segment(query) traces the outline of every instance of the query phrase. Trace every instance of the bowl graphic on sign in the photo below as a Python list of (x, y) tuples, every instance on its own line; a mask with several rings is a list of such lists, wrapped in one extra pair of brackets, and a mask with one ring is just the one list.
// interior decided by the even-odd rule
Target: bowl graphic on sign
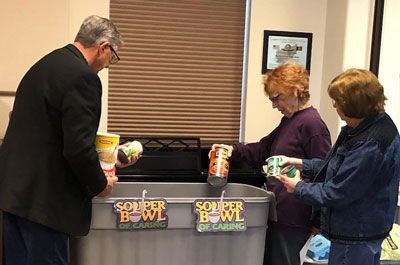
[(133, 222), (139, 222), (141, 218), (141, 212), (139, 211), (134, 211), (136, 210), (132, 211), (129, 213), (130, 221)]
[(211, 211), (209, 214), (209, 218), (211, 223), (217, 223), (219, 221), (220, 217), (220, 215), (221, 215), (219, 211)]

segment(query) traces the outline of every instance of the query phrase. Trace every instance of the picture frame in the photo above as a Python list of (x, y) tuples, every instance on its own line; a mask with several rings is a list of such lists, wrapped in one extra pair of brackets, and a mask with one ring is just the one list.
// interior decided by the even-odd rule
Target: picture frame
[(263, 56), (262, 65), (262, 74), (265, 74), (266, 72), (275, 68), (281, 64), (290, 61), (297, 62), (310, 72), (311, 62), (312, 39), (313, 35), (312, 33), (304, 32), (279, 31), (271, 30), (264, 30)]

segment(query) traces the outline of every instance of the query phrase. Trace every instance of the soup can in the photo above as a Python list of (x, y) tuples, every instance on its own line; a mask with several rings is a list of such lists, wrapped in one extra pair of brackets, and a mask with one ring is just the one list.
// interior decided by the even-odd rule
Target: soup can
[(210, 159), (208, 175), (207, 182), (211, 185), (217, 187), (221, 187), (225, 185), (226, 185), (229, 169), (229, 162), (228, 149), (222, 147), (218, 147), (216, 148), (210, 152)]
[(142, 153), (143, 152), (143, 148), (142, 144), (138, 141), (135, 140), (124, 146), (119, 150), (118, 151), (118, 159), (123, 163), (128, 163), (129, 161), (129, 157), (130, 157), (138, 153)]
[(267, 159), (267, 166), (266, 175), (269, 177), (273, 176), (274, 177), (279, 176), (281, 172), (280, 171), (280, 167), (279, 162), (280, 164), (281, 158), (278, 156), (273, 156)]
[(295, 166), (291, 165), (284, 167), (281, 171), (282, 176), (284, 174), (285, 174), (290, 178), (294, 178), (296, 175), (296, 170), (297, 170)]
[(116, 171), (115, 166), (117, 159), (119, 140), (120, 136), (116, 134), (98, 132), (96, 136), (95, 142), (96, 150), (98, 154), (101, 167), (102, 167), (103, 171), (106, 176), (114, 176)]

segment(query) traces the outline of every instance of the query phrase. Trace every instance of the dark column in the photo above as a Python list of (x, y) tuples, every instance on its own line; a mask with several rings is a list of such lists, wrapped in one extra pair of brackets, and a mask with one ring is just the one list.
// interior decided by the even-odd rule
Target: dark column
[(373, 26), (372, 41), (371, 46), (370, 69), (377, 77), (379, 73), (380, 50), (381, 46), (382, 25), (383, 23), (384, 8), (384, 4), (385, 0), (375, 0), (374, 17)]

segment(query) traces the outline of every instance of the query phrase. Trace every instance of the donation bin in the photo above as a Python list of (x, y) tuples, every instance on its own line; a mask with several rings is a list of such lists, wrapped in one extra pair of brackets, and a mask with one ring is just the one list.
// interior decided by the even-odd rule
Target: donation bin
[[(268, 219), (276, 220), (275, 199), (273, 193), (256, 187), (244, 184), (228, 183), (225, 187), (215, 188), (206, 183), (125, 182), (116, 184), (110, 197), (93, 199), (92, 220), (91, 229), (88, 235), (84, 237), (75, 237), (70, 240), (71, 265), (187, 265), (262, 265), (263, 261), (266, 229)], [(232, 200), (244, 201), (245, 230), (237, 231), (199, 232), (196, 226), (199, 215), (194, 212), (194, 201), (203, 200), (227, 201)], [(115, 206), (130, 198), (142, 199), (142, 206), (144, 199), (160, 198), (166, 202), (168, 224), (166, 228), (148, 229), (139, 230), (135, 229), (123, 230), (118, 225)]]

